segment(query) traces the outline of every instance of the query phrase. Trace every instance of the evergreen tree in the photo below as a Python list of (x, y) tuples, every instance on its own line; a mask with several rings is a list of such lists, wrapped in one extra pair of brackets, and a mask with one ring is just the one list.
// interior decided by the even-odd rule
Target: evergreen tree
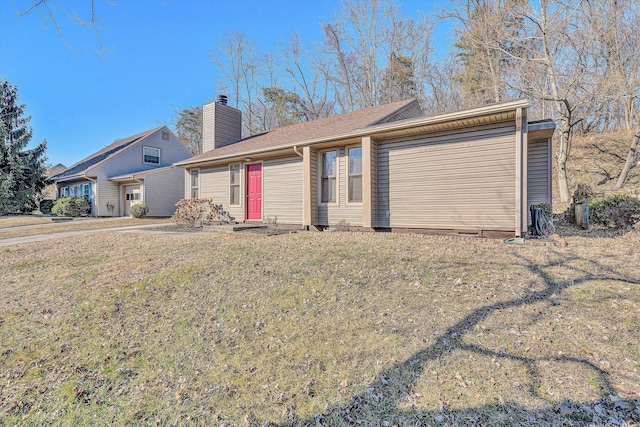
[(18, 104), (18, 93), (17, 88), (4, 79), (0, 84), (0, 215), (15, 213), (29, 212), (35, 209), (41, 192), (45, 185), (45, 162), (46, 140), (33, 149), (26, 149), (32, 137), (32, 128), (28, 125), (31, 117), (24, 117), (25, 104)]

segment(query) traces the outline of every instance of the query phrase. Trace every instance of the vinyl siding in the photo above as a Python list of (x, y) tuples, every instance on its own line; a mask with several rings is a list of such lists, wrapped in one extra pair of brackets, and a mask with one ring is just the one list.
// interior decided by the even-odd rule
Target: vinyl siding
[(546, 203), (551, 203), (551, 196), (549, 192), (551, 173), (551, 166), (549, 160), (550, 156), (549, 149), (549, 143), (547, 139), (532, 141), (528, 143), (528, 172), (527, 176), (528, 202), (529, 206), (533, 204)]
[[(98, 216), (117, 216), (124, 215), (124, 208), (119, 183), (109, 181), (108, 178), (157, 168), (170, 165), (187, 158), (191, 155), (178, 140), (170, 132), (168, 140), (162, 139), (162, 131), (160, 130), (148, 138), (132, 145), (108, 160), (88, 170), (88, 175), (97, 177), (97, 182)], [(143, 147), (160, 148), (160, 164), (149, 164), (143, 162)], [(109, 201), (114, 204), (114, 212), (108, 212), (106, 205)]]
[[(337, 175), (336, 179), (337, 191), (337, 203), (329, 204), (318, 203), (318, 214), (317, 225), (334, 225), (344, 219), (351, 226), (362, 226), (362, 203), (347, 204), (347, 159), (346, 150), (343, 146), (342, 148), (336, 149), (337, 153)], [(320, 152), (316, 163), (319, 172), (322, 168), (317, 164), (321, 159)], [(317, 189), (317, 196), (318, 198), (321, 190)]]
[(377, 206), (374, 224), (379, 227), (487, 230), (515, 230), (516, 184), (516, 149), (515, 124), (503, 124), (489, 127), (467, 129), (463, 132), (435, 135), (428, 138), (379, 144), (377, 152)]
[(244, 168), (240, 167), (241, 175), (241, 182), (240, 187), (241, 191), (240, 200), (240, 206), (229, 206), (229, 172), (228, 165), (216, 167), (200, 169), (200, 198), (212, 198), (215, 204), (221, 204), (223, 207), (235, 221), (244, 221)]
[(263, 161), (263, 219), (278, 217), (277, 218), (278, 223), (289, 224), (302, 224), (303, 194), (303, 162), (301, 157), (297, 156), (282, 159)]
[(148, 216), (169, 216), (173, 215), (176, 209), (175, 205), (180, 199), (184, 198), (184, 187), (182, 184), (182, 179), (184, 175), (184, 170), (179, 168), (172, 168), (160, 172), (148, 174), (144, 180), (144, 200), (149, 209)]
[(222, 147), (237, 141), (241, 138), (241, 112), (231, 107), (217, 103), (210, 103), (203, 106), (203, 152)]

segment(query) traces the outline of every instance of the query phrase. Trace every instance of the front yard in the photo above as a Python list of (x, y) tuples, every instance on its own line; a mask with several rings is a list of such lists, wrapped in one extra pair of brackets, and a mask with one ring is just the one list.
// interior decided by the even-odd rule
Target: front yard
[(182, 235), (106, 233), (0, 248), (0, 416), (10, 424), (109, 425), (127, 424), (261, 426), (420, 425), (533, 425), (638, 424), (640, 418), (640, 235), (637, 231), (615, 238), (567, 237), (568, 248), (531, 247), (478, 241), (382, 234), (304, 233), (277, 235), (191, 233)]

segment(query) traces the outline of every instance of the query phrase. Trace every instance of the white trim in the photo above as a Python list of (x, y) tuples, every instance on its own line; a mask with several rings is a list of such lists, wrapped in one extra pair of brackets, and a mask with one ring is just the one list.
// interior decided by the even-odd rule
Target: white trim
[[(142, 150), (142, 160), (143, 164), (149, 164), (156, 165), (160, 166), (162, 164), (161, 153), (161, 148), (143, 145)], [(153, 162), (149, 162), (145, 161), (145, 149), (157, 150), (158, 152), (158, 161), (157, 163)]]

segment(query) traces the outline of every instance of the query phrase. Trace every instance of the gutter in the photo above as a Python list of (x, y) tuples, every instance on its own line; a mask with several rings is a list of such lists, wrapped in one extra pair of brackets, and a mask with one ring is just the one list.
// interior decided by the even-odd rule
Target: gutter
[(187, 167), (199, 164), (204, 164), (217, 162), (236, 157), (244, 157), (249, 155), (253, 155), (290, 149), (293, 147), (298, 155), (297, 148), (324, 142), (338, 141), (343, 139), (370, 136), (380, 133), (435, 124), (443, 122), (459, 120), (484, 115), (488, 115), (501, 113), (509, 111), (514, 111), (519, 108), (526, 108), (530, 105), (527, 99), (521, 99), (504, 103), (490, 105), (469, 110), (465, 110), (433, 116), (414, 118), (357, 129), (351, 132), (312, 139), (294, 144), (290, 143), (282, 145), (231, 153), (218, 157), (204, 158), (191, 161), (183, 161), (174, 163), (174, 166), (183, 167)]

